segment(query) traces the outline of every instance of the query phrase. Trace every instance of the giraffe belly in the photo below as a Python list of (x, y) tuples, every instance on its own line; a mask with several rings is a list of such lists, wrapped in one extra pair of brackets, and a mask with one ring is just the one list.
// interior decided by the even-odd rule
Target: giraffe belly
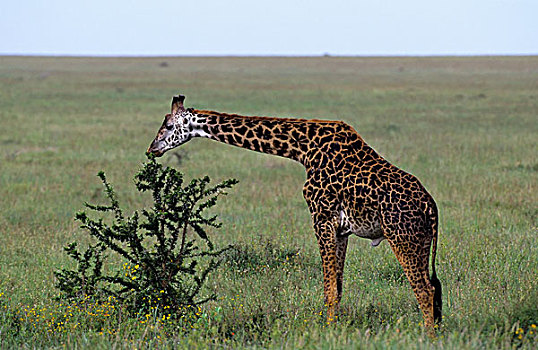
[(361, 214), (359, 219), (355, 216), (348, 215), (347, 210), (340, 210), (339, 225), (338, 235), (346, 236), (353, 234), (359, 237), (370, 239), (372, 240), (371, 245), (375, 247), (385, 238), (382, 230), (380, 221), (374, 213), (368, 212), (359, 213)]

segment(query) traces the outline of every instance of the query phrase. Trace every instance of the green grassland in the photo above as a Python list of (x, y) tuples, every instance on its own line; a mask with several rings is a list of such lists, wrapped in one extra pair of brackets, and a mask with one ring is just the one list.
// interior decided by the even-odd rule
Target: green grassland
[[(21, 347), (138, 347), (362, 348), (536, 348), (538, 315), (538, 249), (536, 243), (538, 218), (538, 57), (402, 58), (88, 58), (0, 57), (0, 348)], [(72, 264), (61, 247), (75, 240), (84, 243), (89, 239), (72, 218), (85, 202), (104, 202), (97, 171), (104, 170), (127, 211), (151, 204), (151, 199), (135, 191), (132, 178), (145, 160), (145, 151), (169, 109), (172, 94), (185, 94), (187, 107), (245, 114), (343, 120), (354, 126), (368, 143), (391, 162), (416, 175), (435, 198), (440, 209), (440, 237), (436, 270), (443, 284), (444, 320), (438, 339), (429, 339), (422, 329), (420, 311), (406, 279), (386, 241), (374, 249), (367, 240), (352, 237), (347, 260), (341, 313), (338, 324), (327, 325), (324, 320), (320, 259), (307, 208), (301, 193), (305, 175), (300, 164), (199, 138), (165, 155), (160, 162), (180, 169), (189, 179), (207, 174), (216, 181), (234, 177), (241, 181), (214, 209), (224, 226), (211, 234), (218, 248), (232, 243), (238, 247), (207, 282), (208, 292), (215, 291), (219, 298), (199, 309), (200, 317), (187, 329), (119, 317), (111, 305), (88, 305), (83, 310), (55, 301), (54, 270)]]

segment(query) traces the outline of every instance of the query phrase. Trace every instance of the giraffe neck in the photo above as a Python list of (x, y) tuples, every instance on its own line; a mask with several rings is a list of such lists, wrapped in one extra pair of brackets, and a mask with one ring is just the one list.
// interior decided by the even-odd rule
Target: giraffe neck
[(344, 123), (313, 120), (244, 116), (233, 114), (226, 114), (212, 111), (200, 110), (191, 110), (203, 124), (204, 134), (199, 135), (228, 144), (258, 152), (276, 155), (295, 160), (303, 164), (309, 151), (316, 146), (315, 135), (319, 135), (320, 128), (327, 127), (334, 130), (334, 125)]

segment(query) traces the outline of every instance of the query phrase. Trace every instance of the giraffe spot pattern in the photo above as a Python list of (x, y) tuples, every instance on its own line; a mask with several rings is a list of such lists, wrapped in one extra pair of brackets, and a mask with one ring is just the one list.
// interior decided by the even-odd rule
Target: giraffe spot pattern
[[(333, 121), (244, 116), (205, 110), (185, 109), (182, 104), (184, 97), (175, 97), (172, 106), (172, 113), (168, 115), (148, 151), (159, 155), (196, 137), (205, 137), (242, 148), (289, 158), (302, 164), (306, 171), (306, 181), (303, 187), (303, 195), (308, 205), (321, 256), (324, 279), (324, 293), (329, 319), (333, 318), (342, 295), (343, 273), (348, 237), (354, 235), (372, 240), (372, 246), (378, 246), (383, 240), (387, 240), (407, 276), (423, 314), (426, 328), (433, 331), (433, 324), (441, 320), (441, 285), (435, 273), (435, 259), (437, 242), (438, 218), (436, 203), (417, 178), (388, 162), (366, 143), (353, 127), (340, 121)], [(432, 246), (432, 276), (429, 275), (429, 254)], [(175, 128), (167, 129), (171, 122)]]

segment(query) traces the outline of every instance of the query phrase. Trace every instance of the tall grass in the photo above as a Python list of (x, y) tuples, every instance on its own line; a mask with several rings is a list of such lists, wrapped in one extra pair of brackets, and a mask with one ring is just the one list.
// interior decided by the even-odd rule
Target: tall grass
[[(538, 254), (535, 242), (537, 224), (538, 57), (408, 58), (88, 58), (0, 57), (0, 347), (114, 346), (137, 347), (166, 346), (172, 347), (331, 348), (427, 348), (433, 346), (452, 348), (536, 348)], [(77, 228), (73, 218), (84, 202), (104, 202), (96, 172), (105, 170), (127, 210), (152, 201), (133, 190), (132, 178), (145, 158), (144, 153), (169, 108), (171, 95), (185, 93), (187, 106), (253, 115), (308, 117), (344, 120), (354, 126), (371, 146), (395, 164), (418, 176), (435, 198), (441, 212), (438, 273), (444, 287), (444, 320), (438, 340), (428, 339), (420, 327), (421, 317), (413, 294), (386, 242), (372, 249), (367, 240), (350, 239), (340, 320), (335, 326), (324, 324), (320, 258), (301, 190), (306, 175), (300, 165), (287, 160), (231, 147), (207, 140), (194, 140), (160, 160), (194, 178), (207, 174), (217, 181), (233, 177), (241, 181), (215, 210), (224, 226), (212, 236), (217, 246), (235, 245), (218, 272), (208, 283), (209, 291), (220, 295), (218, 300), (198, 310), (198, 319), (177, 324), (155, 319), (129, 320), (115, 305), (88, 305), (81, 309), (55, 301), (53, 271), (71, 263), (61, 248), (68, 242), (88, 243), (88, 238)]]

